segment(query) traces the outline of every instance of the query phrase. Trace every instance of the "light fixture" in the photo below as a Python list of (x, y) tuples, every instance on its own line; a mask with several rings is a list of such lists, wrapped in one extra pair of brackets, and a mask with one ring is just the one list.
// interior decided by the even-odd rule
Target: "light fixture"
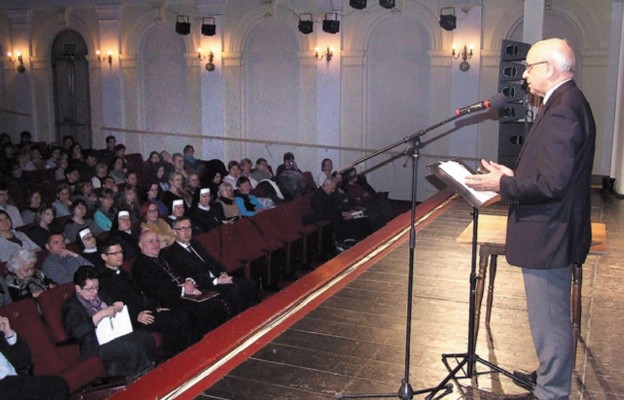
[(448, 31), (453, 31), (456, 27), (456, 23), (457, 19), (455, 13), (455, 7), (446, 7), (440, 9), (440, 15), (439, 24), (441, 28)]
[[(322, 29), (323, 31), (328, 33), (335, 34), (339, 32), (340, 26), (340, 22), (338, 19), (338, 14), (336, 13), (326, 13), (322, 25)], [(333, 14), (333, 18), (332, 20), (332, 16)]]
[[(310, 13), (301, 13), (303, 14), (299, 14), (299, 19), (298, 28), (301, 33), (305, 34), (309, 34), (313, 32), (313, 15)], [(305, 16), (310, 19), (303, 20), (301, 16)]]
[(361, 9), (359, 10), (366, 8), (367, 4), (367, 0), (349, 0), (349, 4), (352, 8), (357, 9)]
[(201, 31), (202, 35), (207, 36), (214, 36), (216, 33), (216, 29), (215, 18), (213, 17), (203, 17), (202, 20)]
[(318, 48), (319, 47), (315, 48), (315, 56), (318, 60), (322, 60), (325, 58), (328, 63), (330, 62), (333, 56), (333, 48), (327, 47), (325, 51), (321, 53), (320, 49)]
[(23, 58), (21, 52), (17, 52), (15, 59), (13, 56), (11, 52), (7, 52), (7, 56), (8, 60), (12, 63), (18, 63), (18, 65), (16, 69), (19, 73), (24, 73), (26, 69), (23, 62)]
[(106, 60), (110, 66), (111, 64), (112, 66), (112, 51), (108, 49), (107, 56), (102, 58), (100, 50), (96, 50), (96, 54), (98, 61), (103, 62)]
[(213, 63), (214, 59), (214, 51), (215, 50), (211, 49), (208, 54), (208, 61), (205, 66), (205, 69), (210, 72), (214, 71), (215, 69), (215, 64)]
[(395, 5), (396, 1), (394, 0), (380, 0), (379, 2), (380, 6), (384, 8), (389, 9), (395, 8)]
[(176, 19), (175, 30), (175, 32), (181, 35), (188, 35), (190, 32), (190, 23), (189, 16), (183, 15), (178, 15)]
[(465, 44), (462, 49), (458, 50), (453, 46), (452, 52), (452, 56), (454, 59), (458, 59), (461, 57), (462, 61), (459, 65), (459, 69), (464, 72), (470, 70), (470, 65), (467, 60), (471, 59), (473, 55), (473, 46), (471, 45), (469, 49)]

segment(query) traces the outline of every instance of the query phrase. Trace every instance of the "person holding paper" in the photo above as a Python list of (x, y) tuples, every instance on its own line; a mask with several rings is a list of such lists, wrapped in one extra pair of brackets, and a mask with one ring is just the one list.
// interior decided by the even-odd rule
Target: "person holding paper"
[[(101, 344), (96, 334), (97, 327), (101, 324), (113, 324), (112, 318), (124, 310), (124, 303), (120, 301), (114, 301), (104, 292), (99, 292), (99, 275), (96, 269), (91, 266), (81, 266), (74, 274), (75, 293), (63, 305), (62, 312), (65, 329), (71, 337), (78, 341), (80, 348), (80, 356), (84, 358), (92, 356), (99, 356), (102, 360), (108, 374), (115, 376), (124, 376), (128, 381), (132, 381), (152, 368), (156, 355), (156, 349), (154, 340), (150, 334), (144, 331), (134, 331)], [(115, 326), (111, 325), (111, 330), (114, 334)]]
[(506, 240), (506, 258), (510, 264), (520, 266), (523, 274), (530, 328), (540, 365), (537, 371), (535, 389), (523, 398), (546, 400), (565, 400), (570, 396), (574, 359), (572, 326), (570, 319), (570, 290), (573, 266), (582, 264), (586, 258), (591, 244), (591, 211), (590, 194), (596, 130), (590, 105), (574, 81), (575, 55), (568, 42), (562, 39), (553, 38), (535, 43), (528, 52), (523, 76), (532, 94), (544, 99), (525, 141), (514, 169), (492, 162), (483, 161), (482, 165), (488, 173), (466, 177), (466, 185), (478, 190), (491, 190), (499, 192), (503, 200), (510, 203)]

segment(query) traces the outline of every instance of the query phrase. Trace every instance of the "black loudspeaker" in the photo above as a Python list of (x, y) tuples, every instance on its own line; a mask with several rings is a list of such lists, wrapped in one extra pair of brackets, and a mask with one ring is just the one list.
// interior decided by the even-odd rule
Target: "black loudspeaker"
[(527, 109), (523, 103), (508, 103), (499, 110), (499, 123), (517, 121), (526, 117), (527, 113)]
[(505, 165), (510, 168), (514, 167), (519, 153), (524, 142), (525, 136), (525, 124), (522, 122), (510, 122), (506, 123), (500, 123), (499, 126), (498, 163)]
[(510, 61), (522, 61), (526, 59), (526, 56), (530, 48), (530, 44), (526, 43), (513, 41), (509, 40), (503, 40), (501, 47), (501, 62)]
[(523, 83), (513, 82), (501, 82), (498, 88), (498, 92), (504, 95), (506, 103), (515, 102), (519, 102), (523, 101), (526, 93), (526, 89)]
[(499, 65), (499, 82), (518, 81), (523, 80), (522, 75), (526, 67), (522, 63), (512, 62), (505, 62), (501, 61)]
[(367, 0), (349, 0), (349, 5), (353, 8), (362, 10), (360, 9), (362, 9), (366, 8), (367, 2)]

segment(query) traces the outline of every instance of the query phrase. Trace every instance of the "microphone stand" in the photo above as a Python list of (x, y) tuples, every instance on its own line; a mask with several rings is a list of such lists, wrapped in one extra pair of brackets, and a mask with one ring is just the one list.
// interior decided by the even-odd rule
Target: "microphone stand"
[(432, 400), (432, 396), (444, 388), (444, 392), (437, 398), (442, 397), (452, 392), (453, 385), (446, 382), (438, 386), (414, 391), (410, 383), (410, 355), (411, 337), (412, 303), (416, 234), (415, 224), (416, 220), (415, 207), (416, 209), (418, 161), (422, 145), (421, 137), (432, 130), (472, 112), (472, 111), (461, 112), (435, 124), (421, 130), (397, 142), (359, 159), (352, 163), (352, 167), (403, 144), (407, 144), (406, 153), (413, 148), (412, 165), (411, 203), (408, 269), (408, 282), (405, 339), (405, 366), (403, 379), (397, 393), (379, 393), (345, 394), (339, 392), (335, 393), (335, 399), (358, 398), (391, 398), (395, 397), (401, 400), (411, 400), (415, 394), (433, 393), (427, 398)]

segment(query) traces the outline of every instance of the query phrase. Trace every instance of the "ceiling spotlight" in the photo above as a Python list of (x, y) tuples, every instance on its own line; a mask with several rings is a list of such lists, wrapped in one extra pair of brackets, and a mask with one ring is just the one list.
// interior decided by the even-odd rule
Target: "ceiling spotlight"
[(203, 17), (202, 20), (201, 31), (202, 35), (207, 36), (214, 36), (216, 32), (215, 18), (213, 17)]
[(380, 0), (379, 2), (380, 6), (384, 8), (389, 9), (395, 8), (395, 0)]
[(453, 31), (456, 27), (456, 21), (457, 19), (455, 13), (455, 7), (446, 7), (440, 9), (440, 17), (439, 24), (441, 28), (448, 31)]
[(367, 2), (367, 0), (349, 0), (349, 4), (352, 8), (357, 9), (361, 9), (359, 10), (366, 8)]
[[(338, 14), (336, 13), (326, 13), (324, 19), (322, 23), (322, 29), (323, 31), (328, 33), (335, 34), (339, 32), (340, 26), (340, 22), (338, 19)], [(333, 15), (333, 19), (331, 19), (332, 14)]]
[(183, 15), (178, 15), (176, 20), (175, 29), (176, 33), (180, 34), (181, 35), (188, 35), (190, 32), (190, 25), (189, 16)]
[[(299, 14), (299, 19), (298, 28), (301, 33), (305, 34), (309, 34), (313, 32), (313, 15), (310, 13), (301, 13), (303, 14)], [(309, 19), (304, 20), (303, 21), (302, 16), (304, 16)]]

